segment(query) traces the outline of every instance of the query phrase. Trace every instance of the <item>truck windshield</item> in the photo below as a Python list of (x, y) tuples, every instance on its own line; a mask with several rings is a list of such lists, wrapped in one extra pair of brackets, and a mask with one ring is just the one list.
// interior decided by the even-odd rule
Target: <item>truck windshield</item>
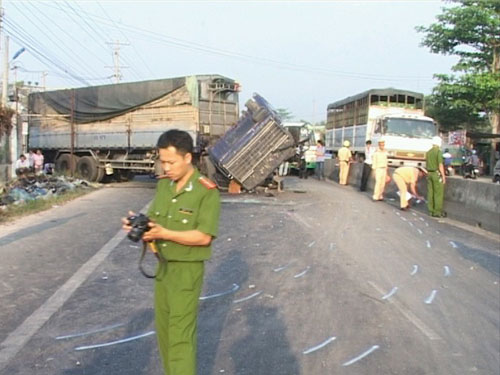
[(431, 138), (436, 135), (436, 128), (435, 124), (431, 121), (411, 119), (399, 118), (390, 118), (385, 120), (385, 134), (419, 138)]

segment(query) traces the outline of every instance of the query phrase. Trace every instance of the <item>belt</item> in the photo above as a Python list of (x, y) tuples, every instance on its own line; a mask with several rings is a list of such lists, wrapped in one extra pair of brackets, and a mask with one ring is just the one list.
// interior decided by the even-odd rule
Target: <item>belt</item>
[(437, 172), (437, 170), (426, 170), (429, 172)]

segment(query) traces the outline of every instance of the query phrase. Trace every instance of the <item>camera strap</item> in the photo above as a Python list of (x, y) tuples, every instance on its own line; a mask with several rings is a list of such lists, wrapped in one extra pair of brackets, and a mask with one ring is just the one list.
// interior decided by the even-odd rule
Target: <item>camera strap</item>
[(164, 260), (160, 253), (158, 251), (155, 243), (153, 242), (148, 242), (142, 241), (143, 243), (143, 248), (139, 261), (139, 270), (145, 277), (153, 279), (157, 276), (149, 274), (144, 270), (143, 265), (143, 261), (147, 252), (147, 247), (149, 243), (151, 250), (156, 257), (159, 262), (163, 264)]

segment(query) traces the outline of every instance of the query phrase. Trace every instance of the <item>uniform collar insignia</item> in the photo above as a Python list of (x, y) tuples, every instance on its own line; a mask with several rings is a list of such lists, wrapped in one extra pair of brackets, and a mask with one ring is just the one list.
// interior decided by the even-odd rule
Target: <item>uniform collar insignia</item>
[(185, 188), (185, 191), (189, 192), (192, 191), (193, 187), (192, 183), (193, 182), (189, 181), (189, 185)]

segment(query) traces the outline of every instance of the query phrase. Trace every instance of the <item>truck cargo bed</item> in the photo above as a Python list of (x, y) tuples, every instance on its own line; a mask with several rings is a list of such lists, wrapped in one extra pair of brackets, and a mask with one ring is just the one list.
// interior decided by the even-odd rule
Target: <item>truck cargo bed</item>
[(282, 127), (280, 118), (265, 99), (254, 93), (253, 99), (248, 101), (246, 105), (248, 110), (240, 119), (236, 125), (232, 128), (208, 150), (210, 157), (216, 166), (229, 178), (233, 178), (247, 190), (251, 190), (261, 183), (284, 161), (295, 155), (295, 141), (293, 137), (286, 129)]

